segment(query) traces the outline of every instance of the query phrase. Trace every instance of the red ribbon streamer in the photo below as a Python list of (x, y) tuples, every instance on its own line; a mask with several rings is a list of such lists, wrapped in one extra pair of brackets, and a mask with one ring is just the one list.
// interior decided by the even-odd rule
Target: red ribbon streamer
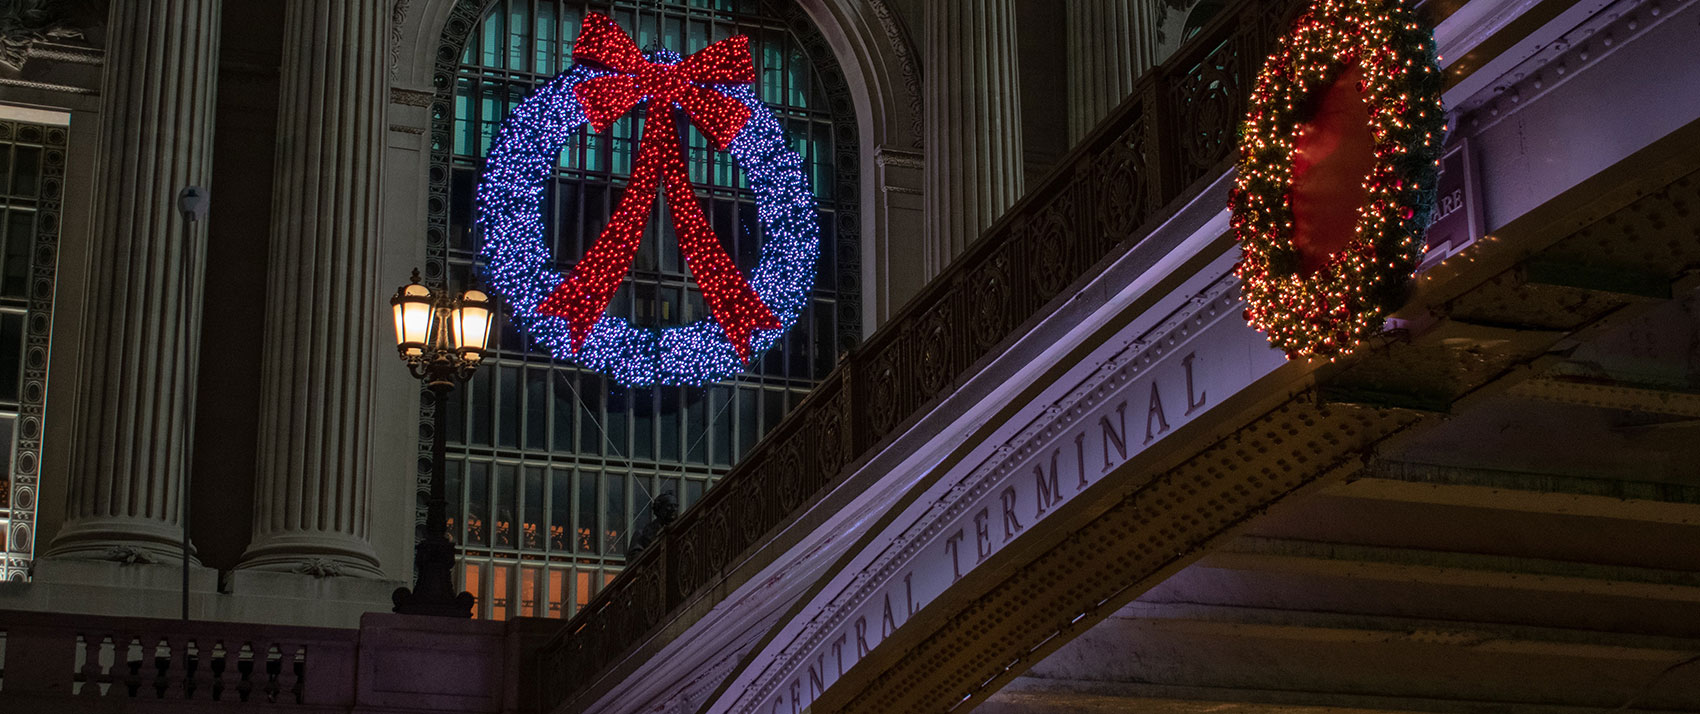
[[(748, 361), (751, 335), (758, 329), (778, 329), (782, 325), (749, 285), (710, 227), (688, 176), (680, 142), (681, 129), (676, 120), (644, 127), (632, 176), (606, 229), (561, 284), (538, 306), (539, 313), (566, 318), (574, 351), (580, 348), (628, 272), (651, 213), (658, 189), (664, 190), (681, 250), (710, 310), (742, 361)], [(593, 130), (606, 131), (613, 122), (646, 100), (655, 119), (670, 114), (674, 104), (683, 108), (690, 120), (718, 149), (724, 151), (749, 119), (751, 109), (703, 84), (753, 83), (756, 77), (746, 37), (736, 36), (717, 42), (671, 66), (649, 62), (629, 36), (604, 14), (587, 15), (573, 53), (575, 61), (599, 64), (616, 72), (580, 82), (574, 90)]]

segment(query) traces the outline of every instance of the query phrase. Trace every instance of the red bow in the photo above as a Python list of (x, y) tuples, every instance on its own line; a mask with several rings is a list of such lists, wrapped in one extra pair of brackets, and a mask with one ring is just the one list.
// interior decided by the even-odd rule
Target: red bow
[[(682, 253), (716, 320), (742, 361), (749, 360), (751, 334), (756, 330), (783, 327), (743, 277), (711, 228), (689, 182), (680, 145), (681, 129), (674, 121), (644, 128), (630, 182), (604, 232), (556, 290), (539, 304), (539, 313), (567, 318), (573, 349), (577, 351), (603, 313), (626, 274), (638, 248), (659, 187), (665, 190)], [(735, 36), (716, 43), (674, 65), (650, 63), (629, 36), (604, 14), (587, 15), (573, 53), (575, 60), (603, 65), (616, 73), (581, 81), (574, 90), (591, 126), (600, 132), (641, 102), (648, 100), (652, 119), (670, 118), (672, 105), (681, 106), (695, 126), (719, 149), (725, 150), (750, 117), (749, 107), (703, 84), (750, 83), (756, 79), (746, 36)]]

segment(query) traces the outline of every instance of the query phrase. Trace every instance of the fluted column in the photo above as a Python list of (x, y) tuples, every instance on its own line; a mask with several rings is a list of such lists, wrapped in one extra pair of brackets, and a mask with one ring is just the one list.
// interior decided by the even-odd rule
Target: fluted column
[(1160, 0), (1068, 0), (1066, 7), (1068, 39), (1069, 126), (1071, 143), (1078, 142), (1130, 93), (1138, 79), (1158, 61), (1157, 33), (1161, 17)]
[(937, 274), (1022, 195), (1024, 166), (1022, 151), (1014, 0), (929, 0), (925, 4), (925, 172), (927, 236), (926, 278)]
[(174, 561), (182, 543), (180, 495), (190, 465), (205, 239), (203, 227), (187, 235), (175, 198), (184, 185), (206, 185), (210, 179), (220, 0), (128, 0), (110, 3), (98, 151), (102, 161), (95, 179), (94, 231), (91, 237), (87, 310), (66, 521), (46, 557)]
[[(287, 6), (281, 86), (277, 167), (268, 276), (259, 457), (253, 538), (240, 567), (328, 574), (378, 576), (380, 566), (369, 540), (372, 398), (374, 361), (390, 356), (375, 339), (381, 309), (376, 276), (380, 227), (379, 205), (386, 98), (386, 0), (294, 0)], [(391, 505), (411, 510), (410, 502)]]

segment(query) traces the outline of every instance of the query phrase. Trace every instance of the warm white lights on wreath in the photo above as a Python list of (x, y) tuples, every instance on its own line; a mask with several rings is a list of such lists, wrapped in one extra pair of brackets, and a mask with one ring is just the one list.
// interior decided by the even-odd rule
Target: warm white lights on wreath
[[(1400, 305), (1422, 255), (1424, 234), (1433, 205), (1445, 124), (1441, 101), (1442, 75), (1437, 65), (1433, 32), (1423, 29), (1404, 0), (1318, 0), (1281, 42), (1257, 76), (1240, 139), (1240, 158), (1230, 200), (1233, 230), (1244, 252), (1238, 271), (1248, 306), (1245, 318), (1291, 356), (1345, 354), (1380, 329), (1387, 314)], [(1351, 133), (1364, 131), (1361, 162), (1328, 153), (1353, 144)], [(1338, 118), (1352, 111), (1362, 112), (1361, 123), (1323, 121), (1319, 113)], [(1327, 220), (1329, 211), (1349, 210), (1340, 226)]]

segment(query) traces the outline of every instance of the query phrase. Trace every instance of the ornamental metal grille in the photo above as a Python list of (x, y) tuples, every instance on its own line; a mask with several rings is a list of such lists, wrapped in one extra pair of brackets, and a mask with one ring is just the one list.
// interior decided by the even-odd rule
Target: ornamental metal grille
[(0, 581), (26, 581), (34, 553), (39, 470), (52, 306), (54, 291), (62, 180), (65, 167), (67, 130), (63, 127), (0, 120), (0, 533), (4, 533), (4, 562), (0, 564)]
[[(475, 267), (474, 189), (494, 132), (512, 107), (571, 63), (572, 45), (586, 11), (608, 13), (644, 48), (664, 47), (688, 54), (734, 34), (749, 35), (759, 78), (756, 92), (781, 120), (819, 198), (823, 255), (809, 306), (790, 333), (737, 378), (705, 387), (628, 388), (550, 357), (501, 320), (493, 338), (496, 353), (448, 403), (450, 530), (463, 549), (462, 587), (478, 596), (477, 617), (568, 617), (588, 601), (622, 567), (635, 535), (645, 529), (651, 498), (668, 491), (687, 509), (830, 370), (859, 333), (856, 136), (844, 81), (819, 34), (793, 4), (742, 0), (641, 1), (503, 0), (460, 4), (455, 13), (480, 12), (460, 46), (445, 32), (446, 57), (459, 56), (450, 88), (441, 92), (434, 143), (447, 179), (446, 231), (433, 273), (463, 286)], [(616, 122), (608, 133), (582, 133), (563, 150), (545, 200), (546, 237), (563, 271), (582, 256), (607, 222), (631, 171), (641, 110)], [(682, 260), (669, 220), (655, 214), (630, 272), (608, 310), (639, 325), (661, 327), (687, 323), (706, 315), (706, 307)], [(754, 200), (730, 154), (713, 151), (695, 130), (688, 132), (688, 169), (716, 233), (743, 270), (755, 265), (762, 237)]]

